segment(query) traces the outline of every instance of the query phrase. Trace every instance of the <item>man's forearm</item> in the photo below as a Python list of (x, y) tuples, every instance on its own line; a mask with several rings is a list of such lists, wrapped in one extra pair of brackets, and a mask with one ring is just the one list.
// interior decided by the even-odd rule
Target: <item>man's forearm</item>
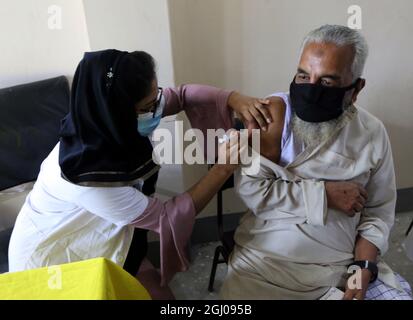
[[(350, 277), (347, 283), (346, 287), (346, 291), (343, 300), (353, 300), (351, 299), (363, 300), (364, 299), (369, 286), (369, 284), (372, 278), (372, 272), (368, 269), (361, 269), (361, 278), (357, 278), (361, 280), (361, 286), (350, 286), (350, 284), (354, 285), (352, 277)], [(359, 235), (356, 240), (355, 249), (355, 256), (354, 260), (367, 260), (372, 262), (376, 262), (378, 250), (376, 246), (366, 239)]]
[(378, 250), (376, 246), (372, 243), (361, 236), (358, 236), (356, 241), (355, 248), (355, 260), (366, 260), (374, 262), (376, 262), (378, 253)]
[(295, 224), (306, 223), (314, 225), (324, 225), (327, 212), (327, 204), (325, 193), (324, 182), (303, 179), (295, 182), (293, 175), (285, 169), (275, 165), (266, 159), (261, 158), (260, 173), (253, 175), (249, 175), (248, 168), (245, 172), (237, 174), (236, 181), (236, 188), (238, 194), (249, 209), (256, 215), (267, 220), (278, 220), (287, 223), (291, 222)]

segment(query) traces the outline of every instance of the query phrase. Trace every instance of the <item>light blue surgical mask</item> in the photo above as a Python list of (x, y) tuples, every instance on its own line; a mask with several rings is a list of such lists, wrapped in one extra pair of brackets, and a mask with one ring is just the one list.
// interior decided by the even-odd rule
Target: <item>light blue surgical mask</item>
[(137, 122), (137, 129), (140, 135), (146, 137), (151, 135), (155, 129), (159, 126), (162, 116), (165, 103), (164, 96), (163, 98), (162, 96), (160, 101), (159, 106), (155, 112), (155, 115), (153, 112), (149, 112), (142, 114), (138, 115)]
[(162, 115), (154, 116), (155, 115), (151, 112), (147, 112), (149, 113), (142, 114), (138, 116), (137, 123), (137, 128), (140, 135), (146, 137), (150, 135), (159, 125), (162, 117)]

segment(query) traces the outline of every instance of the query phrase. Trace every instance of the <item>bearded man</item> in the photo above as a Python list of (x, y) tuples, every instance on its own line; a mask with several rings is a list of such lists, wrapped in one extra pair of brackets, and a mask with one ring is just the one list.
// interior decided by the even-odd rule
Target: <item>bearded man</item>
[[(333, 287), (341, 288), (345, 292), (344, 299), (411, 299), (411, 291), (407, 282), (391, 270), (381, 259), (388, 248), (389, 233), (394, 221), (396, 197), (395, 177), (390, 142), (382, 122), (362, 108), (354, 106), (358, 96), (365, 86), (367, 80), (361, 78), (368, 53), (368, 47), (365, 39), (359, 32), (343, 26), (325, 25), (309, 33), (304, 41), (297, 71), (291, 84), (289, 93), (271, 94), (271, 111), (274, 121), (266, 132), (261, 132), (261, 155), (256, 154), (253, 161), (258, 163), (260, 169), (258, 173), (249, 170), (257, 164), (242, 169), (236, 176), (236, 189), (249, 210), (242, 218), (235, 235), (235, 247), (228, 262), (228, 274), (220, 292), (223, 299), (319, 299)], [(348, 282), (352, 270), (359, 270)]]

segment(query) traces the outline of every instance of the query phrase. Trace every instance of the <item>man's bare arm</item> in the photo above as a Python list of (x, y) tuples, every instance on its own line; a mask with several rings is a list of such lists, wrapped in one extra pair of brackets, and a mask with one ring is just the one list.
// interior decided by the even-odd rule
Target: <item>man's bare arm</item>
[[(355, 256), (354, 260), (357, 261), (362, 260), (366, 260), (376, 262), (378, 253), (377, 247), (372, 243), (366, 239), (359, 235), (356, 240), (355, 249)], [(357, 288), (351, 289), (347, 286), (343, 300), (353, 300), (351, 299), (364, 300), (372, 275), (368, 269), (361, 269), (361, 288), (359, 289)]]
[(358, 236), (356, 241), (355, 250), (355, 260), (366, 260), (374, 262), (377, 260), (378, 250), (376, 246), (372, 243), (366, 239), (361, 236)]
[(276, 97), (271, 97), (267, 99), (271, 102), (267, 107), (271, 115), (273, 122), (269, 124), (266, 131), (261, 131), (260, 136), (260, 151), (261, 155), (275, 163), (278, 163), (280, 159), (281, 149), (281, 142), (284, 124), (285, 112), (286, 107), (284, 102), (282, 98)]

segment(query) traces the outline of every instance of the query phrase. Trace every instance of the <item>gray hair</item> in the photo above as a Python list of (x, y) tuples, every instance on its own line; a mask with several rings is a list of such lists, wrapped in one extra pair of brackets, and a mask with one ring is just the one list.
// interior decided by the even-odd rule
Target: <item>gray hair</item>
[(368, 45), (363, 35), (356, 30), (340, 25), (324, 25), (310, 32), (304, 39), (301, 49), (300, 57), (301, 56), (306, 45), (313, 43), (332, 43), (340, 47), (349, 45), (353, 47), (355, 54), (351, 70), (353, 78), (353, 81), (362, 76), (363, 71), (368, 54)]

